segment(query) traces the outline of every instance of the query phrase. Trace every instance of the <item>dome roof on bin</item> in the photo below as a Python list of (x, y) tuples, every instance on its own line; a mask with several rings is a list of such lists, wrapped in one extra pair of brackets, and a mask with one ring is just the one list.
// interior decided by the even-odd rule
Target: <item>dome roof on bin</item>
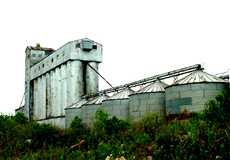
[(127, 88), (123, 90), (117, 93), (116, 93), (109, 98), (108, 97), (109, 100), (116, 99), (124, 99), (129, 98), (129, 95), (134, 93), (134, 91), (129, 88)]
[(105, 100), (108, 99), (108, 96), (106, 95), (102, 95), (95, 97), (86, 104), (98, 104), (103, 103), (101, 102)]
[(146, 86), (138, 91), (138, 93), (142, 93), (157, 92), (164, 92), (165, 91), (165, 87), (169, 86), (168, 85), (161, 81), (157, 81), (155, 82), (154, 82)]
[(207, 73), (200, 70), (197, 71), (195, 71), (183, 78), (175, 82), (175, 84), (185, 84), (192, 83), (207, 82), (220, 82), (224, 83), (228, 82), (218, 77)]
[(79, 108), (88, 102), (86, 99), (82, 99), (78, 101), (71, 106), (67, 108)]

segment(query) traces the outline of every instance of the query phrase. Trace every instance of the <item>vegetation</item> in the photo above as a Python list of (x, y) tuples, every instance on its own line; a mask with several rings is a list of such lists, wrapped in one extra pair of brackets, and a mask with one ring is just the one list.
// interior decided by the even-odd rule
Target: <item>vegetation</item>
[(137, 122), (120, 120), (115, 117), (109, 118), (108, 114), (102, 110), (98, 110), (95, 117), (93, 128), (89, 129), (83, 125), (81, 119), (77, 117), (72, 122), (71, 127), (65, 130), (53, 127), (47, 124), (39, 124), (35, 122), (29, 122), (22, 113), (18, 113), (14, 116), (0, 115), (0, 159), (20, 159), (25, 160), (30, 159), (35, 160), (39, 159), (46, 160), (56, 159), (95, 160), (93, 159), (103, 160), (110, 155), (111, 159), (122, 156), (129, 160), (138, 159), (146, 159), (149, 154), (155, 159), (174, 159), (178, 160), (215, 159), (229, 159), (230, 155), (230, 103), (230, 99), (229, 95), (218, 95), (215, 100), (211, 100), (207, 105), (205, 110), (200, 113), (193, 114), (191, 118), (186, 120), (180, 120), (174, 119), (169, 122), (165, 122), (162, 118), (155, 114), (148, 114), (141, 120)]

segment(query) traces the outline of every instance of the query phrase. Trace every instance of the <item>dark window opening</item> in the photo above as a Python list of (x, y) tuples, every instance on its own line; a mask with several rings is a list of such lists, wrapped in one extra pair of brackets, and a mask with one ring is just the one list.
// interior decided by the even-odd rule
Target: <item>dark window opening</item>
[(82, 72), (83, 76), (82, 74), (83, 78), (83, 95), (86, 95), (87, 94), (86, 85), (87, 85), (86, 80), (87, 79), (86, 74), (87, 62), (83, 62), (82, 64), (83, 64), (82, 68), (83, 66), (83, 74)]
[(97, 45), (93, 45), (93, 49), (97, 49)]
[(80, 48), (80, 43), (77, 43), (76, 46), (76, 48)]
[(48, 111), (49, 107), (48, 109), (50, 102), (50, 98), (49, 100), (50, 94), (48, 89), (48, 85), (49, 85), (47, 78), (46, 81), (46, 91), (45, 89), (46, 94), (45, 92), (46, 96), (44, 97), (46, 97), (45, 104), (46, 111), (45, 109), (46, 113), (46, 118), (49, 117), (49, 112)]
[(33, 119), (34, 107), (34, 102), (35, 98), (34, 91), (34, 81), (37, 81), (35, 80), (33, 81), (30, 81), (29, 84), (30, 85), (29, 92), (29, 120), (32, 120)]

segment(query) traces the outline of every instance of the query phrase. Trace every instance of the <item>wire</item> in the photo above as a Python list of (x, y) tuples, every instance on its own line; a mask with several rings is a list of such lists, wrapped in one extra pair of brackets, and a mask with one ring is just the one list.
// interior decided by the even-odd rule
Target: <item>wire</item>
[(25, 97), (25, 93), (27, 92), (24, 92), (23, 96), (20, 103), (19, 108), (21, 107), (23, 100)]
[(87, 65), (101, 77), (109, 86), (115, 90), (115, 89), (110, 82), (107, 81), (97, 70), (88, 63)]

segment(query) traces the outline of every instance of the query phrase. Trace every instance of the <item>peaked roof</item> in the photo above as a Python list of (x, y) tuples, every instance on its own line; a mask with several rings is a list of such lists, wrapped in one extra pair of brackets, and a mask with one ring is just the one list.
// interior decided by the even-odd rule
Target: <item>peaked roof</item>
[(157, 81), (155, 82), (150, 84), (139, 90), (138, 93), (142, 93), (157, 92), (164, 92), (165, 91), (165, 87), (169, 86), (168, 85), (161, 81)]
[(225, 83), (228, 82), (218, 77), (207, 73), (200, 70), (197, 71), (195, 71), (183, 78), (175, 82), (175, 84), (185, 84), (192, 83), (207, 82), (221, 82)]
[(40, 47), (38, 47), (34, 46), (36, 47), (32, 46), (27, 46), (27, 49), (32, 50), (37, 50), (46, 51), (53, 52), (56, 51), (52, 48)]
[(103, 100), (109, 99), (108, 98), (108, 96), (106, 95), (102, 95), (95, 97), (86, 104), (101, 104)]
[(134, 93), (134, 91), (129, 88), (127, 88), (123, 90), (117, 93), (116, 93), (109, 98), (107, 98), (111, 100), (114, 99), (124, 99), (129, 98), (129, 95)]

